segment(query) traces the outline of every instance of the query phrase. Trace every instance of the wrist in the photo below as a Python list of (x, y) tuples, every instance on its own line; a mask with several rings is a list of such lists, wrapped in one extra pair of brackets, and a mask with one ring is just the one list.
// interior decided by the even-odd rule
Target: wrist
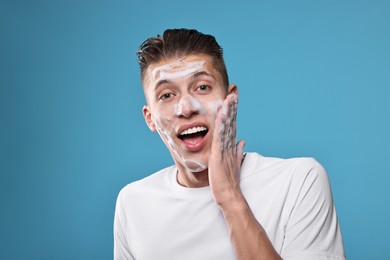
[(234, 213), (234, 214), (242, 212), (247, 210), (249, 206), (248, 205), (243, 194), (239, 191), (233, 191), (229, 192), (229, 199), (226, 200), (218, 204), (220, 208), (224, 214), (230, 213)]

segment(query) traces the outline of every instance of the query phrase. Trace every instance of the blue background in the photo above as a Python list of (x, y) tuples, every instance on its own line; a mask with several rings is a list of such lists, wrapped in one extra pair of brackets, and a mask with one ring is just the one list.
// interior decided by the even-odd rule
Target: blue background
[(0, 1), (0, 50), (1, 82), (0, 97), (1, 143), (0, 218), (0, 259), (112, 259), (112, 224), (117, 193), (125, 184), (143, 177), (172, 163), (170, 156), (157, 134), (149, 132), (140, 113), (144, 101), (135, 52), (142, 41), (169, 28), (190, 27), (214, 35), (223, 47), (231, 82), (238, 84), (240, 92), (239, 119), (239, 137), (247, 141), (246, 150), (277, 157), (312, 156), (318, 159), (328, 171), (343, 235), (347, 257), (351, 259), (389, 259), (390, 181), (390, 122), (390, 1), (371, 1), (242, 1), (152, 1)]

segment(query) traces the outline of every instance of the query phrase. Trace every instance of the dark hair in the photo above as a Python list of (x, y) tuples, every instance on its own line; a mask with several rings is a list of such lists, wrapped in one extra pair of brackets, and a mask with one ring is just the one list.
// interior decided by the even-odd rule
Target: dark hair
[(163, 36), (157, 35), (157, 37), (152, 37), (143, 42), (137, 52), (140, 67), (142, 80), (144, 78), (144, 74), (146, 70), (150, 65), (167, 59), (194, 54), (203, 54), (208, 55), (212, 58), (213, 64), (222, 76), (223, 83), (227, 88), (229, 83), (226, 67), (223, 58), (223, 50), (216, 40), (214, 36), (201, 33), (194, 29), (169, 29), (163, 32)]

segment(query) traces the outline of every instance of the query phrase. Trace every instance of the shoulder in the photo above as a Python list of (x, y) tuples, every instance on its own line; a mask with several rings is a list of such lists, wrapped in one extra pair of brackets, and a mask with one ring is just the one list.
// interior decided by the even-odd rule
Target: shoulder
[(174, 168), (174, 166), (170, 166), (154, 173), (142, 179), (133, 182), (128, 184), (120, 190), (118, 196), (118, 200), (128, 200), (132, 198), (139, 198), (147, 194), (154, 193), (167, 188), (169, 179), (169, 175)]
[(245, 161), (242, 168), (246, 176), (257, 173), (277, 175), (282, 174), (285, 179), (289, 175), (296, 178), (305, 179), (309, 174), (314, 175), (326, 176), (326, 171), (319, 162), (315, 159), (311, 157), (299, 157), (284, 159), (285, 158), (267, 157), (263, 156), (257, 153), (247, 153)]
[(243, 164), (241, 175), (241, 181), (249, 187), (253, 186), (260, 185), (265, 189), (268, 188), (270, 191), (282, 189), (288, 191), (290, 197), (297, 197), (304, 190), (314, 188), (319, 192), (323, 191), (329, 193), (330, 189), (328, 177), (326, 172), (322, 165), (315, 159), (311, 157), (299, 157), (286, 159), (282, 158), (266, 157), (256, 153), (248, 153)]

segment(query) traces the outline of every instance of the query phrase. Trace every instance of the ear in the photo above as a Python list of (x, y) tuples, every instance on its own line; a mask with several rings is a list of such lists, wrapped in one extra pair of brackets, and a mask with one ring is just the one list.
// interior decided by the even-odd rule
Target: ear
[(142, 109), (142, 112), (146, 123), (150, 130), (154, 132), (156, 131), (156, 127), (153, 121), (152, 120), (152, 115), (150, 111), (150, 109), (148, 105), (144, 105)]
[(230, 84), (228, 87), (228, 94), (233, 94), (233, 93), (237, 95), (237, 100), (238, 98), (238, 87), (234, 84)]

